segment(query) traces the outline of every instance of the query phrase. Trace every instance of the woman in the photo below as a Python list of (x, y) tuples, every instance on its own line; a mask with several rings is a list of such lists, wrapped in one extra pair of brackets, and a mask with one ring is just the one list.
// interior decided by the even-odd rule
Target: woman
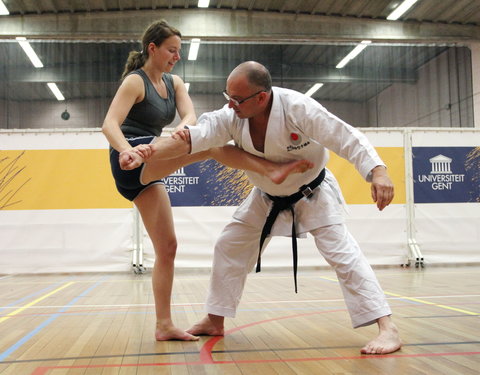
[(157, 322), (155, 334), (156, 340), (160, 341), (173, 339), (190, 341), (198, 338), (176, 327), (171, 319), (170, 303), (174, 271), (174, 261), (177, 245), (169, 198), (164, 186), (159, 180), (185, 165), (210, 158), (234, 168), (251, 170), (262, 174), (279, 183), (291, 173), (303, 171), (311, 166), (308, 161), (298, 161), (282, 164), (275, 164), (254, 156), (232, 146), (228, 146), (161, 162), (145, 162), (140, 167), (127, 171), (121, 169), (119, 163), (119, 154), (131, 154), (148, 158), (150, 150), (148, 144), (156, 141), (164, 127), (172, 122), (177, 110), (181, 119), (176, 129), (182, 129), (187, 124), (195, 124), (196, 118), (193, 104), (180, 77), (169, 73), (180, 59), (181, 33), (162, 20), (149, 25), (142, 38), (142, 52), (130, 52), (122, 77), (123, 81), (110, 106), (103, 124), (102, 130), (111, 145), (110, 160), (117, 188), (124, 197), (134, 202), (138, 209), (155, 251), (155, 261), (152, 273), (152, 280)]

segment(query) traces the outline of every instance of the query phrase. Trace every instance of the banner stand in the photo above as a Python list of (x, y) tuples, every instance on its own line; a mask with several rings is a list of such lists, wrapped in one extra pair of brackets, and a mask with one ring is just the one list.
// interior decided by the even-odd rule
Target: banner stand
[(140, 217), (139, 211), (134, 204), (133, 210), (133, 214), (134, 218), (133, 221), (133, 236), (132, 265), (132, 269), (135, 274), (142, 274), (146, 272), (146, 268), (143, 264), (143, 256), (144, 252), (143, 239), (144, 235), (143, 230), (143, 223)]
[(407, 223), (406, 227), (408, 252), (407, 264), (402, 265), (408, 267), (414, 264), (416, 268), (424, 268), (424, 259), (415, 237), (416, 232), (415, 225), (415, 216), (413, 178), (413, 166), (412, 143), (412, 133), (410, 129), (405, 129), (404, 134), (405, 181), (406, 187), (406, 215)]

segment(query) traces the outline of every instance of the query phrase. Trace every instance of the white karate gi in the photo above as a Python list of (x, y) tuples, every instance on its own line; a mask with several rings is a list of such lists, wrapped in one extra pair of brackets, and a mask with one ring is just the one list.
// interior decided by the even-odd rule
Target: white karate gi
[[(232, 220), (224, 229), (216, 243), (208, 298), (206, 304), (206, 311), (211, 314), (229, 317), (234, 317), (242, 294), (247, 274), (254, 266), (258, 256), (260, 235), (272, 203), (262, 192), (275, 196), (286, 196), (297, 192), (299, 188), (315, 179), (328, 162), (328, 148), (351, 162), (367, 181), (371, 180), (370, 172), (375, 166), (384, 165), (372, 145), (362, 133), (330, 113), (316, 101), (296, 91), (273, 87), (273, 101), (267, 128), (263, 153), (255, 149), (250, 136), (248, 119), (240, 119), (228, 105), (219, 110), (201, 115), (196, 127), (189, 127), (193, 153), (224, 145), (233, 139), (237, 146), (254, 155), (277, 162), (306, 159), (314, 163), (314, 168), (302, 174), (291, 174), (282, 184), (275, 184), (268, 178), (253, 172), (247, 172), (250, 182), (255, 186), (251, 193), (235, 212)], [(372, 324), (379, 318), (391, 314), (383, 292), (371, 268), (356, 242), (345, 227), (342, 211), (343, 197), (334, 176), (327, 170), (326, 177), (310, 199), (303, 198), (295, 204), (295, 214), (296, 230), (299, 237), (304, 237), (308, 231), (314, 236), (317, 247), (326, 260), (336, 271), (354, 327)], [(291, 236), (291, 214), (289, 210), (281, 211), (272, 229), (271, 235)]]

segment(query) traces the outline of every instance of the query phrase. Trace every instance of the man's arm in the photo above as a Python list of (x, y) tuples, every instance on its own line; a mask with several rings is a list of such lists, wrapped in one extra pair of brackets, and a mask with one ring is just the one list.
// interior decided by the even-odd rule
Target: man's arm
[(165, 160), (174, 158), (189, 154), (191, 150), (191, 144), (187, 128), (183, 132), (183, 136), (173, 135), (172, 137), (164, 138), (158, 137), (155, 143), (146, 145), (140, 145), (135, 148), (123, 151), (119, 156), (119, 161), (121, 169), (126, 170), (131, 170), (137, 168), (145, 161), (155, 159)]
[(380, 165), (372, 169), (371, 174), (372, 178), (371, 183), (371, 192), (373, 200), (377, 206), (380, 211), (390, 204), (393, 199), (394, 195), (394, 186), (389, 176), (385, 167)]

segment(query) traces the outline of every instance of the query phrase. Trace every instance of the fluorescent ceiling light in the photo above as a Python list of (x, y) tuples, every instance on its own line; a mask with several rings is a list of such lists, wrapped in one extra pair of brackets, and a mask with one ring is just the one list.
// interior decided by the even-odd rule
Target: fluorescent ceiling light
[(185, 83), (185, 86), (188, 93), (189, 91), (190, 83)]
[(391, 14), (387, 16), (387, 20), (396, 20), (402, 15), (415, 4), (418, 0), (404, 0), (403, 3), (398, 6)]
[(55, 83), (47, 83), (47, 85), (50, 89), (57, 99), (57, 100), (61, 101), (65, 100), (65, 98)]
[(17, 37), (16, 39), (31, 61), (35, 68), (41, 68), (43, 67), (43, 63), (41, 62), (39, 58), (36, 54), (28, 41), (26, 41), (26, 38), (22, 37)]
[(197, 58), (199, 48), (200, 44), (200, 39), (196, 38), (193, 38), (191, 41), (188, 58), (188, 60), (196, 60)]
[(197, 6), (200, 8), (208, 8), (210, 0), (199, 0)]
[(0, 15), (9, 15), (10, 13), (9, 11), (2, 1), (0, 0)]
[(343, 68), (346, 65), (352, 60), (364, 49), (372, 42), (368, 40), (364, 40), (359, 44), (346, 56), (337, 64), (336, 68), (339, 69)]
[(315, 83), (305, 94), (305, 95), (310, 97), (319, 89), (325, 84), (322, 83)]

